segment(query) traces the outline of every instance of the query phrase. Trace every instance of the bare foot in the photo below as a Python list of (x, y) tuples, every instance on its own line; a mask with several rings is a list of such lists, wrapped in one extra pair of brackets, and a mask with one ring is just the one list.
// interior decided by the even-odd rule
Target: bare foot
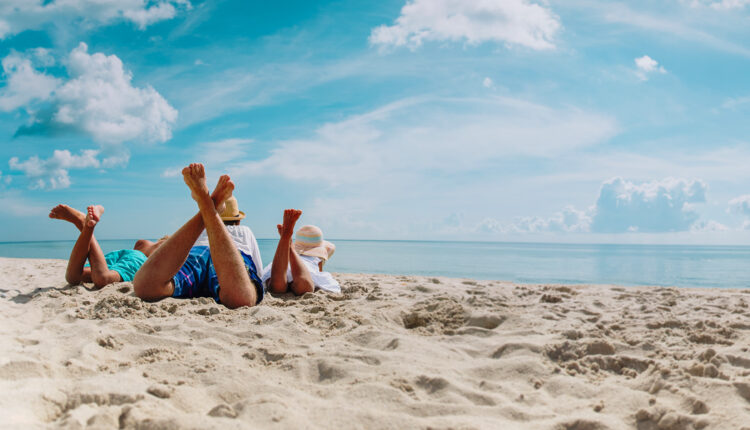
[(92, 228), (96, 226), (96, 225), (100, 220), (102, 214), (103, 214), (104, 210), (103, 206), (99, 205), (91, 205), (93, 206), (88, 206), (87, 210), (87, 214), (85, 218), (85, 225)]
[(219, 179), (215, 188), (211, 195), (215, 207), (217, 212), (221, 213), (225, 207), (224, 202), (231, 196), (235, 186), (231, 179), (228, 175), (222, 175)]
[(277, 229), (280, 236), (283, 236), (283, 228), (282, 224), (277, 224)]
[(283, 225), (281, 226), (280, 233), (282, 237), (292, 237), (294, 232), (294, 228), (297, 221), (300, 217), (302, 213), (302, 210), (290, 209), (286, 209), (284, 212), (283, 221)]
[(185, 182), (191, 190), (191, 195), (194, 200), (200, 204), (205, 201), (206, 197), (210, 199), (209, 191), (206, 182), (204, 166), (199, 163), (193, 163), (182, 170), (183, 178)]
[(64, 220), (73, 223), (79, 230), (83, 228), (84, 223), (86, 215), (83, 213), (67, 205), (61, 204), (51, 209), (49, 214), (49, 218), (56, 219)]

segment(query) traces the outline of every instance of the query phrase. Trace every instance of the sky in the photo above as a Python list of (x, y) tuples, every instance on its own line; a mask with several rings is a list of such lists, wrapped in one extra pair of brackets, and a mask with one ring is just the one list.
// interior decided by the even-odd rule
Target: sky
[(210, 187), (224, 172), (232, 176), (245, 222), (259, 238), (273, 238), (285, 207), (304, 211), (300, 223), (320, 225), (327, 238), (352, 239), (527, 241), (588, 243), (747, 244), (750, 239), (750, 120), (750, 0), (593, 1), (589, 0), (422, 0), (265, 2), (245, 0), (0, 0), (0, 241), (69, 240), (78, 234), (70, 224), (46, 218), (51, 207), (63, 202), (81, 210), (99, 203), (107, 209), (96, 233), (102, 239), (153, 238), (173, 232), (198, 210), (181, 178), (180, 169), (193, 161), (205, 163)]

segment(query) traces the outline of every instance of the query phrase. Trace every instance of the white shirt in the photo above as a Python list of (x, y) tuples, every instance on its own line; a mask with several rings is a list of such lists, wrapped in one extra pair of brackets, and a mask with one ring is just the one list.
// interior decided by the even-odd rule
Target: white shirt
[[(256, 267), (258, 276), (263, 277), (263, 266), (259, 249), (256, 238), (249, 227), (242, 225), (229, 225), (224, 227), (226, 227), (233, 241), (238, 249), (251, 257)], [(209, 246), (209, 241), (205, 229), (193, 246)]]

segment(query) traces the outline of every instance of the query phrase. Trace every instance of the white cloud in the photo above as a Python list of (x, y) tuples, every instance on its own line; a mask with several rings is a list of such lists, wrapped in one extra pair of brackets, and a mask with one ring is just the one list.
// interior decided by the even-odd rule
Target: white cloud
[(35, 70), (30, 59), (14, 52), (9, 55), (2, 60), (3, 73), (6, 80), (6, 85), (0, 89), (0, 111), (12, 111), (25, 106), (35, 100), (44, 100), (48, 99), (59, 84), (60, 80)]
[(727, 10), (740, 9), (745, 7), (750, 4), (750, 0), (689, 0), (688, 2), (691, 7), (703, 7), (707, 6), (714, 9), (719, 10)]
[(728, 98), (722, 103), (721, 108), (728, 109), (732, 110), (744, 105), (750, 103), (750, 96), (744, 96), (742, 97)]
[(731, 229), (725, 225), (713, 220), (707, 221), (699, 221), (692, 225), (690, 229), (691, 232), (723, 232), (728, 231)]
[(493, 218), (486, 218), (478, 224), (474, 231), (482, 233), (507, 234), (522, 233), (579, 233), (588, 232), (592, 221), (591, 216), (591, 211), (581, 211), (569, 206), (551, 216), (553, 217), (545, 218), (535, 216), (531, 217), (522, 217), (515, 219), (513, 223), (505, 225)]
[(494, 88), (495, 86), (495, 85), (492, 79), (488, 77), (484, 77), (486, 78), (483, 81), (483, 86), (486, 88)]
[[(152, 87), (139, 88), (132, 85), (132, 75), (124, 69), (122, 62), (117, 56), (99, 53), (89, 54), (87, 45), (83, 43), (72, 50), (65, 63), (68, 76), (67, 80), (56, 79), (32, 69), (30, 60), (13, 53), (2, 61), (8, 77), (8, 85), (1, 90), (0, 107), (17, 108), (25, 105), (30, 111), (31, 125), (20, 127), (16, 135), (33, 134), (53, 134), (63, 132), (75, 132), (90, 136), (94, 141), (100, 144), (101, 160), (95, 164), (78, 162), (76, 166), (67, 168), (100, 167), (107, 168), (128, 165), (129, 151), (123, 144), (127, 142), (163, 142), (171, 139), (173, 126), (177, 118), (177, 111)], [(17, 168), (36, 181), (36, 188), (66, 188), (70, 183), (66, 168), (61, 166), (57, 150), (52, 158), (44, 161), (34, 156), (22, 164), (15, 159)], [(43, 60), (49, 53), (44, 50), (34, 50), (32, 55)], [(40, 167), (46, 174), (33, 175)]]
[(156, 22), (173, 18), (177, 12), (178, 8), (190, 9), (191, 5), (187, 0), (59, 0), (55, 1), (35, 0), (3, 0), (0, 4), (0, 40), (24, 31), (41, 29), (50, 24), (60, 27), (76, 26), (91, 27), (103, 25), (120, 20), (126, 20), (132, 22), (142, 30)]
[[(703, 181), (670, 178), (637, 184), (620, 178), (612, 178), (602, 184), (597, 201), (586, 210), (579, 210), (570, 206), (548, 218), (535, 216), (518, 218), (512, 223), (505, 225), (492, 218), (486, 218), (476, 228), (477, 232), (506, 234), (521, 233), (656, 233), (689, 231), (696, 232), (712, 232), (727, 231), (728, 227), (715, 221), (699, 221), (694, 208), (695, 203), (705, 203), (707, 186)], [(750, 196), (746, 196), (748, 201), (744, 204), (750, 204)]]
[[(237, 138), (230, 138), (228, 139), (199, 143), (195, 148), (191, 150), (194, 155), (193, 159), (198, 161), (205, 165), (207, 170), (222, 169), (227, 165), (246, 159), (249, 153), (249, 145), (255, 141), (253, 139)], [(182, 167), (171, 167), (166, 169), (162, 172), (161, 176), (165, 178), (170, 178), (180, 176)]]
[(65, 65), (70, 79), (64, 81), (36, 71), (32, 67), (29, 59), (12, 53), (2, 61), (9, 83), (2, 90), (0, 109), (10, 110), (29, 104), (34, 100), (46, 101), (42, 108), (32, 113), (31, 125), (20, 128), (17, 134), (44, 134), (64, 130), (82, 132), (101, 144), (114, 145), (127, 141), (162, 142), (171, 139), (171, 129), (177, 118), (177, 111), (157, 92), (151, 87), (139, 88), (132, 85), (132, 75), (123, 68), (123, 64), (117, 56), (99, 53), (89, 54), (87, 45), (83, 43), (72, 50)]
[(73, 155), (69, 150), (55, 150), (52, 157), (47, 159), (41, 159), (37, 156), (33, 156), (24, 161), (20, 161), (17, 157), (10, 158), (9, 165), (11, 169), (21, 171), (32, 180), (31, 188), (40, 189), (60, 189), (69, 187), (71, 183), (68, 171), (72, 169), (99, 168), (102, 164), (97, 158), (99, 150), (82, 150), (79, 155)]
[(411, 0), (404, 5), (399, 16), (392, 26), (382, 25), (373, 29), (369, 39), (371, 44), (386, 46), (407, 46), (414, 50), (427, 41), (465, 41), (470, 44), (477, 44), (488, 41), (522, 46), (537, 50), (550, 49), (554, 48), (553, 38), (561, 27), (558, 17), (547, 7), (529, 0)]
[(162, 172), (161, 177), (166, 178), (170, 178), (179, 176), (181, 173), (181, 169), (179, 168), (167, 168)]
[(497, 234), (503, 234), (508, 231), (506, 227), (499, 221), (493, 218), (488, 217), (484, 219), (476, 226), (476, 231), (480, 233)]
[(742, 230), (750, 230), (750, 195), (742, 195), (729, 201), (727, 212), (741, 215), (746, 218), (742, 226)]
[(750, 217), (750, 195), (743, 195), (733, 199), (729, 201), (729, 212), (739, 214)]
[(89, 54), (86, 44), (82, 43), (70, 53), (67, 68), (70, 79), (57, 89), (53, 101), (53, 113), (48, 122), (62, 126), (68, 126), (86, 133), (98, 142), (113, 144), (134, 140), (149, 142), (163, 142), (171, 139), (171, 128), (177, 118), (177, 111), (157, 92), (152, 87), (138, 88), (131, 85), (132, 75), (123, 69), (123, 64), (117, 56), (99, 53)]
[(626, 24), (646, 30), (678, 37), (688, 41), (696, 42), (722, 51), (741, 55), (750, 58), (750, 50), (743, 44), (720, 38), (708, 32), (701, 30), (706, 17), (701, 17), (693, 21), (676, 19), (674, 14), (662, 16), (651, 15), (631, 9), (626, 3), (608, 2), (595, 3), (588, 3), (593, 8), (597, 9), (603, 15), (605, 20), (616, 23)]
[(637, 184), (617, 177), (603, 183), (595, 207), (591, 227), (592, 232), (611, 233), (634, 232), (655, 232), (688, 231), (699, 218), (694, 209), (693, 204), (706, 202), (707, 185), (703, 181), (671, 178)]
[(658, 73), (665, 74), (666, 71), (663, 66), (659, 66), (658, 62), (650, 57), (646, 55), (635, 59), (634, 61), (637, 67), (636, 74), (641, 80), (648, 80), (649, 74)]
[(617, 125), (612, 118), (571, 108), (557, 109), (508, 98), (489, 97), (480, 99), (439, 99), (433, 98), (401, 100), (365, 114), (321, 126), (311, 137), (278, 142), (267, 158), (230, 164), (230, 172), (237, 175), (278, 175), (292, 180), (311, 181), (334, 185), (380, 181), (384, 177), (441, 172), (456, 172), (475, 171), (492, 165), (505, 157), (520, 156), (548, 158), (573, 150), (602, 143), (617, 133)]
[(216, 167), (221, 166), (225, 163), (246, 158), (249, 152), (248, 147), (253, 141), (253, 139), (232, 138), (217, 141), (207, 142), (200, 144), (201, 149), (197, 158), (207, 166)]
[(513, 232), (526, 233), (545, 232), (572, 233), (589, 231), (592, 220), (590, 213), (578, 210), (569, 206), (562, 211), (555, 214), (551, 218), (527, 217), (518, 219), (514, 223), (508, 230)]

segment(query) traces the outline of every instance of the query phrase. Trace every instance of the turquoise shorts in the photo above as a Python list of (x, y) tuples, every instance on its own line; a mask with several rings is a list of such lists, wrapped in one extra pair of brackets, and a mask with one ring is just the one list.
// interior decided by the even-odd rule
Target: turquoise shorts
[(108, 269), (118, 272), (123, 282), (131, 282), (135, 274), (145, 262), (148, 257), (140, 251), (131, 249), (123, 249), (110, 252), (104, 255)]

